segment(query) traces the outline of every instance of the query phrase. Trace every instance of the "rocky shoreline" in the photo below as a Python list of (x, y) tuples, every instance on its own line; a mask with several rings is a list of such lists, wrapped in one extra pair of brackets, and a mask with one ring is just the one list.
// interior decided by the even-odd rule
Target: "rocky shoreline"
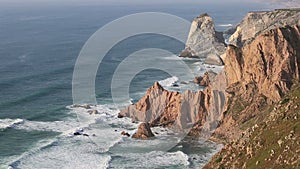
[[(219, 37), (219, 33), (215, 31), (213, 21), (208, 14), (201, 15), (193, 21), (185, 49), (180, 56), (185, 57), (207, 57), (206, 62), (218, 65), (225, 65), (223, 70), (218, 74), (213, 75), (208, 73), (202, 77), (194, 78), (196, 83), (206, 86), (203, 91), (187, 91), (183, 93), (168, 91), (164, 89), (156, 82), (138, 102), (127, 107), (119, 113), (119, 117), (129, 117), (134, 121), (145, 122), (149, 123), (150, 127), (159, 126), (171, 128), (179, 132), (189, 132), (189, 135), (205, 137), (220, 141), (226, 145), (204, 168), (257, 168), (261, 167), (273, 168), (267, 164), (277, 161), (281, 167), (294, 168), (300, 167), (300, 159), (292, 154), (299, 154), (300, 150), (299, 132), (300, 128), (298, 101), (300, 97), (299, 81), (300, 77), (300, 9), (282, 9), (273, 11), (257, 12), (250, 12), (234, 30), (230, 37), (228, 47)], [(268, 139), (261, 137), (269, 130), (283, 133), (276, 135), (278, 139), (271, 150), (267, 149), (259, 153), (265, 153), (269, 155), (258, 154), (259, 146), (263, 146)], [(293, 132), (289, 144), (294, 143), (298, 148), (286, 150), (282, 147), (284, 140), (279, 138), (285, 135), (284, 131), (275, 128), (287, 123), (292, 126), (288, 128)], [(291, 116), (286, 123), (273, 116)], [(288, 106), (281, 103), (288, 97)], [(254, 134), (256, 138), (252, 137), (254, 131), (259, 131), (261, 135)], [(145, 131), (149, 132), (146, 124)], [(266, 127), (261, 127), (264, 123)], [(256, 156), (257, 160), (252, 160)], [(283, 112), (278, 110), (285, 109)]]

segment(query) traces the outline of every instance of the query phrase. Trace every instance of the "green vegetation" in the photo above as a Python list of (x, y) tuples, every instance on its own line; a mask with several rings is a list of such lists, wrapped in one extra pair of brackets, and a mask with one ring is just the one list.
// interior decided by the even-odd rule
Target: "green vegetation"
[[(244, 122), (241, 126), (245, 134), (236, 141), (231, 143), (224, 149), (215, 156), (205, 168), (241, 168), (246, 167), (247, 169), (268, 168), (284, 168), (293, 169), (300, 168), (300, 92), (300, 85), (295, 85), (292, 89), (281, 101), (276, 104), (263, 106), (262, 111), (256, 116)], [(240, 101), (237, 106), (232, 106), (231, 111), (242, 109), (242, 101)]]

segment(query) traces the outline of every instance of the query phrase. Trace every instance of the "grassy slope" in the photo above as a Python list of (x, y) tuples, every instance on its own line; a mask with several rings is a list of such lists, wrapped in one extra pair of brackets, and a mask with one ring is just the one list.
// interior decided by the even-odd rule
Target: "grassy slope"
[(247, 121), (240, 126), (244, 131), (240, 138), (236, 141), (231, 143), (224, 147), (225, 148), (211, 159), (211, 160), (204, 168), (247, 168), (285, 168), (289, 169), (296, 168), (300, 168), (300, 93), (300, 85), (296, 85), (284, 99), (280, 103), (270, 106), (264, 107), (260, 114)]

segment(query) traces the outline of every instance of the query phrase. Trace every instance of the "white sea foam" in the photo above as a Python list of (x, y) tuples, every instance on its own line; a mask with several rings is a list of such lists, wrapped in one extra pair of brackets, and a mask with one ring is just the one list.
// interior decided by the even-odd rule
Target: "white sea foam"
[(0, 119), (0, 129), (4, 129), (9, 128), (19, 129), (31, 131), (36, 130), (40, 131), (44, 131), (63, 132), (78, 127), (79, 123), (74, 120), (72, 121), (59, 121), (47, 122), (35, 121), (31, 121), (24, 119)]
[[(84, 117), (84, 120), (79, 123), (73, 120), (62, 122), (63, 121), (49, 122), (34, 122), (25, 120), (20, 124), (14, 126), (15, 129), (35, 130), (52, 131), (61, 132), (64, 133), (50, 142), (35, 145), (33, 149), (10, 161), (11, 166), (19, 168), (108, 168), (111, 158), (108, 154), (104, 154), (112, 147), (120, 142), (122, 142), (123, 138), (120, 133), (123, 130), (130, 132), (126, 127), (132, 128), (138, 125), (130, 122), (130, 120), (125, 118), (121, 119), (116, 118), (118, 111), (110, 108), (109, 106), (103, 105), (91, 106), (91, 110), (97, 110), (98, 114), (89, 115), (88, 109), (80, 108), (71, 108), (71, 112), (75, 112), (78, 113), (79, 117)], [(83, 129), (81, 132), (89, 135), (88, 137), (82, 135), (71, 137), (68, 136), (78, 130), (78, 126)], [(9, 120), (11, 125), (16, 120)], [(113, 128), (110, 125), (119, 125)]]
[(224, 27), (232, 27), (234, 25), (230, 24), (220, 24), (217, 26)]
[(109, 167), (109, 162), (112, 158), (106, 154), (100, 154), (98, 151), (98, 145), (96, 145), (88, 139), (83, 140), (83, 136), (70, 139), (60, 139), (57, 144), (52, 146), (41, 148), (25, 155), (14, 163), (11, 164), (11, 166), (15, 166), (18, 168), (29, 168), (27, 169), (40, 168), (51, 169), (55, 168), (72, 169), (77, 169), (85, 168), (89, 169), (96, 168), (104, 169)]
[[(118, 111), (113, 105), (99, 105), (95, 106), (91, 106), (91, 109), (77, 108), (70, 108), (72, 113), (77, 113), (79, 118), (83, 118), (84, 120), (79, 119), (79, 123), (74, 118), (67, 121), (43, 122), (36, 122), (19, 119), (6, 119), (5, 124), (9, 124), (16, 129), (35, 130), (51, 131), (62, 132), (62, 135), (56, 137), (49, 140), (44, 140), (40, 141), (29, 151), (11, 160), (12, 162), (6, 163), (16, 168), (92, 168), (137, 168), (158, 168), (172, 166), (179, 166), (182, 168), (190, 168), (189, 157), (181, 151), (171, 152), (167, 152), (165, 148), (170, 148), (170, 144), (175, 145), (181, 140), (170, 130), (164, 129), (159, 127), (153, 128), (153, 132), (157, 132), (156, 139), (150, 140), (137, 140), (121, 136), (121, 131), (125, 131), (132, 135), (136, 130), (138, 124), (132, 123), (129, 118), (117, 118)], [(72, 137), (67, 136), (75, 132), (78, 127), (84, 128), (82, 132), (90, 136), (81, 135)], [(88, 110), (97, 110), (99, 114), (89, 114)]]
[(16, 126), (24, 123), (24, 120), (22, 119), (0, 119), (0, 129), (13, 128)]
[(166, 57), (162, 57), (162, 59), (169, 60), (182, 60), (182, 58), (177, 56), (178, 55), (171, 55), (173, 56)]
[(122, 158), (117, 159), (113, 160), (111, 164), (113, 168), (136, 168), (137, 166), (140, 168), (161, 168), (171, 166), (181, 166), (181, 168), (186, 167), (190, 164), (188, 160), (188, 156), (182, 152), (181, 151), (173, 152), (153, 151), (146, 153), (130, 153), (118, 154), (118, 156), (122, 156)]
[(159, 84), (163, 86), (164, 87), (170, 87), (179, 80), (178, 77), (174, 76), (160, 81), (159, 80)]

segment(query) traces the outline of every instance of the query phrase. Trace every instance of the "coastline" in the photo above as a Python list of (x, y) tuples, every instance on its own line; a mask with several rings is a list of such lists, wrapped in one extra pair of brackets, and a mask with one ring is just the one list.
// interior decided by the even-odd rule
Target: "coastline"
[[(281, 46), (274, 45), (282, 51), (262, 51), (263, 47), (257, 49), (256, 43), (275, 43), (271, 40), (263, 37), (273, 36), (282, 39), (282, 41), (296, 50), (299, 50), (296, 45), (286, 39), (295, 35), (295, 44), (299, 44), (298, 33), (299, 26), (300, 10), (296, 9), (277, 9), (273, 11), (265, 11), (249, 12), (242, 22), (236, 28), (236, 29), (229, 39), (229, 45), (226, 50), (225, 56), (220, 56), (225, 64), (224, 69), (217, 76), (210, 79), (210, 84), (204, 90), (204, 95), (214, 98), (223, 95), (222, 92), (226, 95), (226, 102), (217, 110), (226, 110), (216, 113), (221, 114), (221, 119), (217, 118), (218, 125), (212, 136), (208, 140), (216, 143), (223, 144), (225, 147), (220, 151), (216, 155), (228, 148), (228, 144), (235, 142), (242, 136), (245, 130), (240, 128), (244, 123), (260, 117), (257, 111), (261, 105), (264, 111), (281, 100), (284, 96), (290, 92), (291, 88), (281, 86), (277, 89), (271, 87), (277, 82), (264, 82), (254, 81), (243, 74), (243, 71), (252, 71), (257, 76), (265, 77), (267, 75), (261, 75), (262, 72), (256, 70), (252, 67), (245, 68), (247, 64), (251, 64), (251, 61), (245, 62), (240, 60), (241, 57), (249, 57), (248, 53), (252, 53), (249, 49), (261, 51), (257, 53), (263, 57), (265, 52), (270, 55), (274, 55), (275, 59), (286, 49)], [(137, 108), (140, 113), (151, 113), (152, 109), (158, 109), (153, 107), (159, 103), (151, 103), (151, 90), (162, 90), (167, 93), (170, 92), (155, 86), (148, 89), (148, 93), (144, 97), (150, 98), (150, 103), (145, 103), (142, 99), (124, 112), (119, 113), (120, 117), (128, 116), (138, 121), (149, 121), (154, 127), (158, 124), (150, 119), (146, 120), (139, 117), (133, 110)], [(243, 99), (252, 97), (248, 104), (238, 110), (235, 108), (238, 101), (232, 92), (236, 92), (239, 96), (243, 92), (247, 93), (240, 96)], [(216, 165), (220, 167), (224, 164), (228, 167), (234, 165), (223, 159), (215, 164), (212, 160), (218, 157), (214, 156), (204, 168), (210, 168)], [(276, 70), (273, 66), (274, 59), (271, 57), (263, 61), (264, 69)], [(231, 112), (239, 113), (240, 110), (246, 114), (256, 109), (249, 118), (242, 114), (238, 114), (242, 119), (232, 120)], [(195, 57), (197, 52), (193, 51), (196, 47), (190, 48), (190, 42), (187, 46), (187, 51), (183, 51), (185, 57)], [(260, 28), (256, 31), (245, 33), (251, 24)], [(298, 77), (297, 70), (295, 69), (289, 71), (292, 80)], [(168, 123), (167, 118), (164, 123), (169, 124), (177, 116), (181, 117), (180, 112), (175, 113)], [(200, 109), (203, 113), (209, 115), (211, 108), (207, 107)], [(204, 129), (202, 123), (198, 126), (194, 126), (192, 130), (200, 131)], [(215, 103), (204, 99), (197, 101), (201, 104)], [(247, 87), (247, 85), (252, 84), (261, 88), (255, 92), (252, 87)], [(298, 54), (288, 51), (291, 56), (288, 60), (294, 57), (300, 57)], [(245, 168), (246, 162), (241, 162), (233, 164)], [(211, 90), (220, 92), (218, 96), (209, 94)], [(240, 83), (246, 83), (246, 89), (243, 87), (235, 87)], [(257, 21), (257, 17), (266, 20), (263, 24)], [(199, 121), (206, 120), (199, 115), (200, 117), (193, 117)], [(275, 78), (275, 73), (271, 73), (267, 70), (264, 70)], [(175, 111), (182, 109), (177, 103)], [(224, 79), (226, 79), (221, 86), (218, 81)], [(195, 19), (203, 18), (209, 15), (205, 14)], [(272, 88), (270, 94), (270, 89), (265, 89), (267, 84)], [(281, 94), (276, 94), (275, 90), (280, 90)], [(149, 107), (145, 109), (140, 109), (137, 107), (145, 107)], [(286, 71), (284, 67), (278, 71)], [(276, 18), (270, 17), (275, 13)], [(299, 83), (292, 81), (295, 86)], [(232, 132), (232, 134), (224, 134), (227, 132)], [(288, 36), (286, 33), (287, 28), (289, 32)], [(275, 80), (281, 81), (281, 77)], [(245, 82), (239, 82), (245, 78)], [(263, 98), (258, 94), (264, 94)], [(193, 100), (192, 96), (187, 100)], [(251, 108), (252, 104), (257, 107)], [(291, 61), (291, 64), (298, 64)], [(262, 101), (255, 101), (255, 98)], [(171, 109), (170, 114), (174, 113)], [(221, 104), (216, 101), (215, 104)], [(213, 111), (216, 109), (213, 106)], [(271, 66), (266, 67), (267, 64)], [(224, 83), (226, 87), (224, 89)], [(235, 88), (229, 88), (232, 86)], [(211, 29), (214, 30), (213, 26)], [(285, 60), (285, 62), (290, 63)]]

